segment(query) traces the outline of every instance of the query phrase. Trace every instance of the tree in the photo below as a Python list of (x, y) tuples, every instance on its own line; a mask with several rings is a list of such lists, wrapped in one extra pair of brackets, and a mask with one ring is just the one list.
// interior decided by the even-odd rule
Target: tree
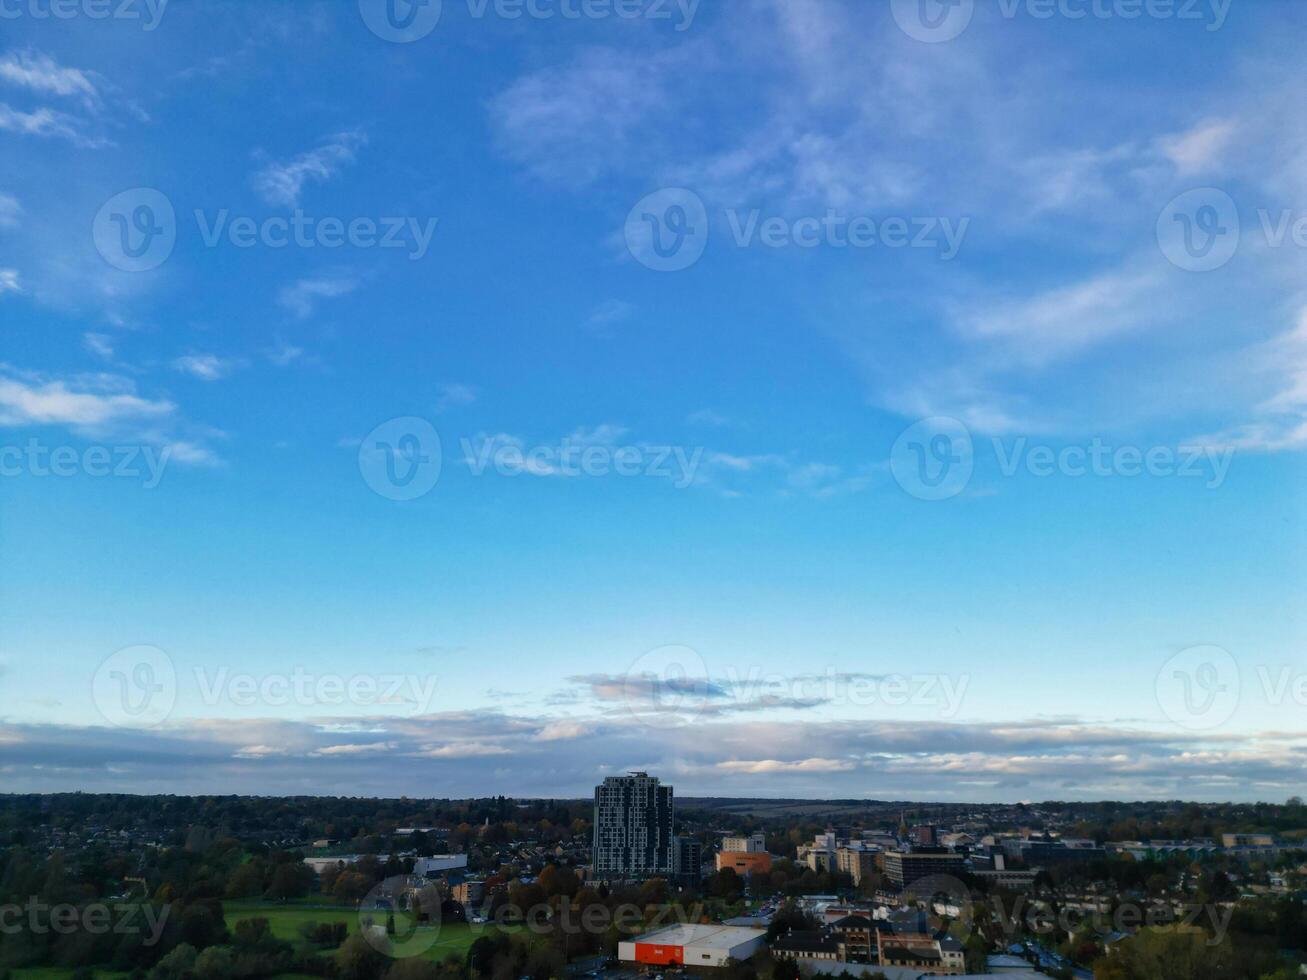
[(427, 960), (419, 958), (408, 958), (395, 961), (385, 974), (385, 980), (441, 980), (442, 970), (435, 964)]
[(213, 946), (200, 952), (195, 961), (193, 972), (196, 980), (230, 980), (235, 974), (233, 957), (231, 951), (225, 947)]
[(375, 980), (385, 972), (388, 958), (376, 949), (361, 934), (349, 936), (341, 946), (336, 959), (339, 977), (343, 980)]
[(1144, 929), (1118, 944), (1112, 954), (1095, 963), (1095, 980), (1239, 980), (1275, 970), (1276, 965), (1274, 954), (1242, 943), (1237, 946), (1227, 940), (1214, 944), (1203, 930), (1182, 927)]
[(269, 897), (280, 899), (297, 898), (307, 895), (312, 882), (313, 871), (309, 866), (298, 862), (286, 862), (275, 866), (268, 889)]
[(151, 980), (186, 980), (187, 975), (191, 972), (195, 964), (197, 956), (196, 949), (188, 944), (183, 943), (177, 946), (160, 959), (150, 974)]

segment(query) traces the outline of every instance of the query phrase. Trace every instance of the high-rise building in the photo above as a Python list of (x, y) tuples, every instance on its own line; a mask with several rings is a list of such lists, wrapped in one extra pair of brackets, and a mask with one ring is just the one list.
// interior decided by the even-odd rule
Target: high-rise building
[(692, 884), (698, 883), (702, 876), (703, 845), (699, 840), (684, 836), (676, 836), (675, 841), (675, 872), (678, 877)]
[(673, 791), (671, 786), (661, 786), (658, 779), (643, 772), (634, 772), (624, 776), (608, 777), (595, 790), (593, 861), (595, 877), (602, 879), (635, 879), (672, 875), (676, 869), (676, 846), (673, 831)]

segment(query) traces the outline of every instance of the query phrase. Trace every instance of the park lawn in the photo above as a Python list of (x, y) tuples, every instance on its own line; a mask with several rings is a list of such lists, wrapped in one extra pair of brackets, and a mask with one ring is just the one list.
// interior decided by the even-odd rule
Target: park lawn
[[(301, 942), (300, 927), (309, 922), (323, 923), (344, 922), (351, 936), (360, 930), (360, 910), (349, 906), (310, 906), (252, 901), (225, 901), (224, 916), (229, 930), (240, 920), (260, 917), (268, 920), (272, 932), (277, 938)], [(499, 931), (500, 927), (492, 925), (473, 925), (465, 923), (448, 923), (440, 926), (430, 947), (420, 954), (426, 959), (442, 960), (452, 954), (462, 957), (477, 938)], [(422, 945), (430, 935), (428, 927), (420, 927), (410, 942), (414, 946)], [(380, 926), (386, 923), (385, 911), (368, 912)], [(396, 913), (397, 925), (403, 935), (405, 913)], [(511, 927), (507, 931), (517, 931)]]

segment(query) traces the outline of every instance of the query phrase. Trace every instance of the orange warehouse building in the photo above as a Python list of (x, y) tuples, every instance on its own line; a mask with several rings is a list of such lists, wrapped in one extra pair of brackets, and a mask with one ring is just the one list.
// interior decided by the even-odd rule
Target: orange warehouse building
[(619, 942), (619, 960), (653, 966), (679, 965), (705, 967), (723, 967), (730, 959), (742, 963), (764, 946), (766, 932), (762, 929), (710, 924), (688, 924), (672, 926), (653, 932), (629, 942)]
[(726, 868), (730, 868), (740, 875), (745, 875), (770, 872), (772, 865), (771, 855), (767, 852), (721, 851), (716, 856), (716, 869), (720, 871)]

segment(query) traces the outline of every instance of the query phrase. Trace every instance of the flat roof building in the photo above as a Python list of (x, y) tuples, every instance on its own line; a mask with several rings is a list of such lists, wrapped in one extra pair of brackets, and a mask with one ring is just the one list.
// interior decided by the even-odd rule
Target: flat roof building
[(883, 853), (882, 859), (885, 875), (893, 885), (901, 889), (920, 880), (934, 876), (961, 876), (966, 870), (965, 859), (960, 855), (951, 853), (891, 852)]
[(723, 967), (729, 959), (740, 962), (748, 959), (764, 946), (766, 929), (710, 924), (680, 924), (657, 930), (628, 942), (619, 942), (618, 955), (621, 961), (654, 966), (680, 965), (702, 967)]

